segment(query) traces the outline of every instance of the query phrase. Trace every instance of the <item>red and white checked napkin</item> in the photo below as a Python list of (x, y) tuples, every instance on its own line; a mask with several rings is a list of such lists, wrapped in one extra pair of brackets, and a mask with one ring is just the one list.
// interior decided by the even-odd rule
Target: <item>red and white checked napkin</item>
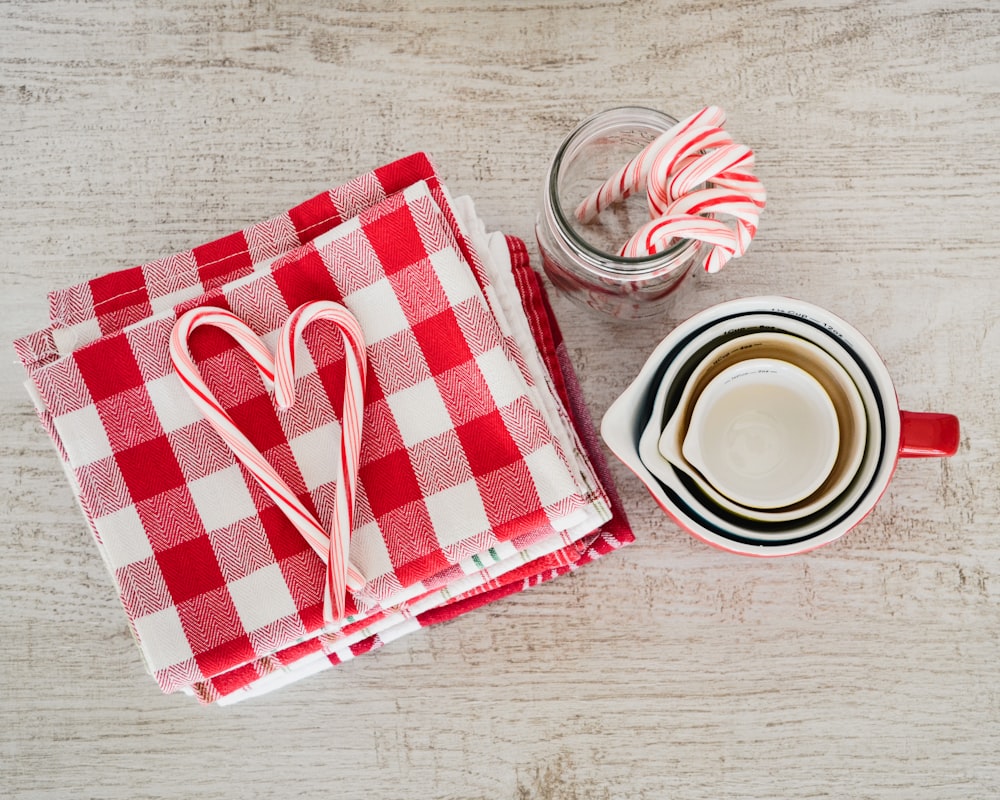
[[(468, 200), (452, 201), (425, 156), (417, 154), (374, 171), (275, 218), (204, 246), (50, 295), (51, 326), (14, 343), (30, 377), (28, 385), (115, 581), (148, 667), (164, 691), (187, 690), (207, 702), (253, 696), (586, 563), (632, 539), (618, 507), (613, 515), (606, 474), (596, 477), (593, 429), (568, 390), (574, 385), (553, 320), (521, 243), (486, 233)], [(169, 334), (179, 314), (196, 306), (220, 306), (233, 312), (269, 344), (292, 309), (311, 300), (338, 300), (352, 311), (365, 333), (369, 370), (351, 556), (366, 581), (347, 596), (347, 619), (325, 626), (322, 617), (323, 564), (187, 398), (168, 356)], [(281, 413), (244, 352), (219, 330), (196, 330), (190, 351), (219, 402), (322, 523), (329, 524), (333, 508), (344, 356), (318, 330), (304, 334), (308, 355), (298, 369), (297, 393), (306, 400)]]

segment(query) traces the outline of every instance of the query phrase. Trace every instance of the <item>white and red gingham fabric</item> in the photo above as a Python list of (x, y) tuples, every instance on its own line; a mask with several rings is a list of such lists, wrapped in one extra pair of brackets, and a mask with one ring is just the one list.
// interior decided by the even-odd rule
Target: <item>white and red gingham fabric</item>
[[(427, 158), (419, 154), (374, 171), (269, 221), (187, 252), (50, 295), (51, 327), (16, 342), (42, 420), (53, 438), (115, 582), (148, 666), (164, 691), (188, 690), (204, 701), (248, 697), (376, 647), (414, 629), (447, 618), (574, 568), (631, 540), (619, 510), (615, 517), (585, 449), (595, 450), (570, 396), (556, 328), (519, 242), (486, 237), (467, 206), (463, 226)], [(367, 580), (347, 598), (348, 618), (336, 626), (322, 625), (323, 565), (195, 409), (169, 365), (168, 338), (177, 315), (195, 306), (220, 306), (235, 313), (269, 344), (292, 309), (313, 299), (343, 302), (360, 321), (368, 346), (369, 374), (351, 556)], [(317, 323), (305, 337), (307, 348), (296, 389), (306, 401), (280, 413), (244, 352), (219, 330), (200, 330), (190, 339), (191, 351), (218, 401), (323, 523), (332, 512), (344, 355)]]

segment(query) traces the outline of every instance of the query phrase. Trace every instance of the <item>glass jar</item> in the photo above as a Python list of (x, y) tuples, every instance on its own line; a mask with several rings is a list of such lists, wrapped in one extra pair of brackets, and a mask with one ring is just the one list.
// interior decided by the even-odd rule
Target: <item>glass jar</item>
[(618, 253), (630, 236), (650, 218), (644, 190), (605, 208), (592, 223), (583, 224), (574, 215), (578, 205), (652, 141), (676, 124), (676, 120), (660, 112), (642, 107), (622, 107), (603, 111), (585, 120), (561, 143), (547, 174), (536, 224), (536, 235), (545, 272), (554, 285), (578, 303), (614, 317), (639, 318), (661, 314), (696, 266), (703, 266), (710, 247), (697, 240), (679, 240), (658, 254), (634, 258), (621, 257)]

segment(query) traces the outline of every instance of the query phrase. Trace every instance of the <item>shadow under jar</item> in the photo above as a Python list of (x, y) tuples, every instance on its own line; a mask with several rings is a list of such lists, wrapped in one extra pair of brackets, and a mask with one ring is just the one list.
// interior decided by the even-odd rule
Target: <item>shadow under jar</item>
[(639, 191), (604, 208), (591, 223), (579, 222), (575, 209), (591, 194), (650, 143), (677, 123), (674, 119), (658, 111), (641, 107), (622, 107), (603, 111), (583, 121), (561, 144), (547, 173), (536, 223), (536, 235), (545, 272), (554, 285), (579, 304), (611, 316), (632, 319), (660, 315), (695, 267), (703, 267), (710, 247), (697, 240), (678, 240), (660, 253), (637, 258), (625, 258), (618, 254), (631, 235), (650, 219), (645, 191)]

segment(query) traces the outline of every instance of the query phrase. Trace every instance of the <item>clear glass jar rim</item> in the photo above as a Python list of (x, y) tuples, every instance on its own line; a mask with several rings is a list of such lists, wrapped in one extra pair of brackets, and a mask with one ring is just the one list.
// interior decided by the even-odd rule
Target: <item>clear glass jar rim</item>
[(568, 150), (584, 135), (590, 133), (596, 123), (609, 116), (633, 114), (639, 116), (646, 115), (647, 119), (637, 119), (635, 124), (646, 124), (653, 128), (655, 122), (647, 118), (651, 115), (664, 123), (663, 133), (678, 121), (664, 113), (644, 106), (621, 106), (598, 112), (585, 119), (564, 139), (552, 161), (548, 177), (547, 200), (560, 233), (568, 245), (595, 270), (631, 279), (640, 279), (663, 269), (666, 263), (685, 258), (689, 250), (697, 249), (697, 243), (691, 240), (681, 240), (665, 250), (652, 255), (629, 258), (597, 249), (578, 234), (569, 222), (559, 201), (558, 189), (560, 168)]

